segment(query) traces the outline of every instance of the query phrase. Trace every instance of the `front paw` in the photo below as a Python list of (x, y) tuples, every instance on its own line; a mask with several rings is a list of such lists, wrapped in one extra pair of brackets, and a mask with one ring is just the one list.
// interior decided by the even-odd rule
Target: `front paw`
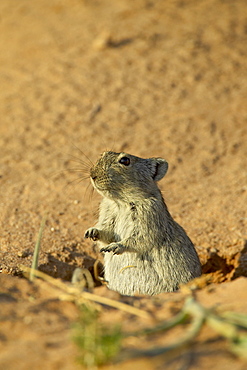
[(112, 243), (107, 246), (103, 248), (102, 247), (100, 251), (101, 253), (104, 252), (113, 252), (114, 255), (118, 255), (122, 254), (125, 250), (124, 246), (118, 243)]
[(87, 229), (84, 235), (85, 238), (89, 238), (95, 241), (99, 240), (99, 235), (100, 233), (98, 229), (93, 227), (88, 229)]

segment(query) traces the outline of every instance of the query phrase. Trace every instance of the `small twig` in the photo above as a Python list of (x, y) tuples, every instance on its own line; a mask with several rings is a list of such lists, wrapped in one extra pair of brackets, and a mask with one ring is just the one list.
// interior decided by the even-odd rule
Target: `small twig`
[(106, 284), (105, 280), (104, 279), (104, 278), (99, 275), (99, 264), (100, 262), (98, 258), (94, 263), (93, 268), (94, 273), (94, 277), (97, 281), (101, 282), (102, 285)]
[(137, 266), (133, 265), (129, 265), (127, 266), (126, 266), (120, 269), (118, 273), (120, 274), (121, 273), (126, 269), (129, 268), (137, 268)]
[(94, 287), (93, 277), (92, 276), (88, 269), (84, 268), (79, 268), (79, 267), (75, 269), (73, 273), (71, 282), (76, 285), (76, 286), (82, 290), (86, 287), (87, 287), (90, 292), (92, 292)]

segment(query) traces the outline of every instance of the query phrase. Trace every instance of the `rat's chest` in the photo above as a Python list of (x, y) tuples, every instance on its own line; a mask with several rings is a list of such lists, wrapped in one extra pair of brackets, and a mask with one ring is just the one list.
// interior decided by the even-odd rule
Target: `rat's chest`
[(124, 208), (119, 208), (115, 216), (114, 229), (114, 234), (119, 237), (119, 241), (120, 240), (129, 236), (130, 236), (133, 231), (134, 227), (134, 220), (133, 215), (131, 211)]

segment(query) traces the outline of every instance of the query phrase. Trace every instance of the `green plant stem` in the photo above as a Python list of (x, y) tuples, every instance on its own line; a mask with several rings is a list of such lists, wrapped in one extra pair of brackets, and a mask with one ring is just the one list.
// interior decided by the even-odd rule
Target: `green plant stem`
[(30, 273), (30, 281), (33, 281), (35, 278), (35, 270), (37, 270), (38, 264), (39, 253), (41, 244), (41, 240), (47, 216), (45, 215), (42, 220), (40, 227), (37, 241), (34, 249), (34, 253), (33, 257), (31, 270)]
[(153, 334), (157, 333), (161, 331), (165, 331), (169, 330), (178, 325), (183, 323), (187, 320), (188, 316), (186, 312), (182, 311), (181, 311), (174, 317), (167, 321), (163, 322), (152, 328), (149, 328), (137, 331), (138, 332), (126, 333), (125, 332), (124, 337), (133, 336), (140, 336)]

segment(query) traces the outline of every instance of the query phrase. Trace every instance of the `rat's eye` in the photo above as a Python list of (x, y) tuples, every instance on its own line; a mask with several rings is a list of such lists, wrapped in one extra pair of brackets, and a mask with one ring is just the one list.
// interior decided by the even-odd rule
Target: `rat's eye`
[(127, 166), (130, 164), (130, 159), (127, 157), (122, 157), (119, 161), (119, 163), (124, 165)]

